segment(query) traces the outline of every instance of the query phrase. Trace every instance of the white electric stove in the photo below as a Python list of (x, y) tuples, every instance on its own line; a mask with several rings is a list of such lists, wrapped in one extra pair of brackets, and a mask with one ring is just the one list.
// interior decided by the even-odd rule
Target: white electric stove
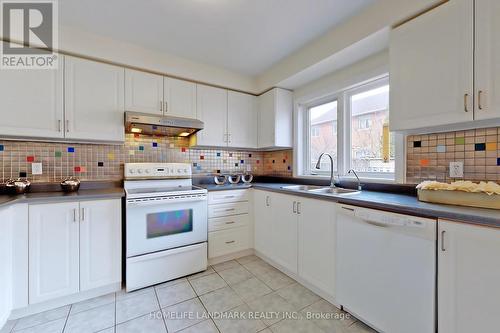
[(126, 290), (131, 291), (205, 270), (207, 265), (207, 190), (192, 185), (192, 176), (190, 164), (178, 163), (125, 163), (126, 217)]

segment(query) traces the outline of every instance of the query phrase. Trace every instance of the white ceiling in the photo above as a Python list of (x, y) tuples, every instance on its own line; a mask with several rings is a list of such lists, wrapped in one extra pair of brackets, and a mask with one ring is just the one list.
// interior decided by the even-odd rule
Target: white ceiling
[(59, 15), (62, 26), (69, 26), (122, 41), (136, 44), (148, 48), (168, 53), (253, 76), (260, 74), (277, 62), (357, 13), (376, 0), (84, 0), (60, 0)]

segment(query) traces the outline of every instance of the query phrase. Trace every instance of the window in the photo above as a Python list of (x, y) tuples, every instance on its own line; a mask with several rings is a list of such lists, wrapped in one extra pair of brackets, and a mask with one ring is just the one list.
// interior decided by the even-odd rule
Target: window
[(373, 178), (385, 178), (394, 179), (395, 168), (394, 153), (394, 137), (389, 131), (389, 89), (388, 78), (386, 77), (342, 91), (319, 103), (312, 104), (306, 107), (304, 116), (306, 129), (303, 133), (309, 133), (309, 136), (304, 138), (304, 152), (303, 175), (317, 175), (328, 174), (330, 170), (330, 162), (327, 157), (323, 158), (319, 170), (315, 168), (319, 155), (324, 152), (332, 155), (334, 162), (334, 172), (345, 175), (350, 168), (355, 169), (361, 176)]

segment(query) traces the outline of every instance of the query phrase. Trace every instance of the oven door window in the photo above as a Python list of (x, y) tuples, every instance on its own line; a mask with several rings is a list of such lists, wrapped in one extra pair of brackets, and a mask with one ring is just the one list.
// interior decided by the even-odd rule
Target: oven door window
[(147, 214), (147, 237), (148, 239), (184, 233), (193, 231), (193, 209), (186, 209), (184, 210), (179, 210)]

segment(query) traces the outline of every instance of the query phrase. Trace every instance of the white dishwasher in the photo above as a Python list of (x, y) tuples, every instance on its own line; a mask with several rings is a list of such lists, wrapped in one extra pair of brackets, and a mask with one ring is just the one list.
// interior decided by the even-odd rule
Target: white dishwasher
[(337, 301), (347, 311), (380, 332), (391, 333), (435, 333), (436, 251), (436, 228), (437, 224), (435, 220), (415, 217), (346, 205), (337, 204), (337, 215), (336, 291)]

